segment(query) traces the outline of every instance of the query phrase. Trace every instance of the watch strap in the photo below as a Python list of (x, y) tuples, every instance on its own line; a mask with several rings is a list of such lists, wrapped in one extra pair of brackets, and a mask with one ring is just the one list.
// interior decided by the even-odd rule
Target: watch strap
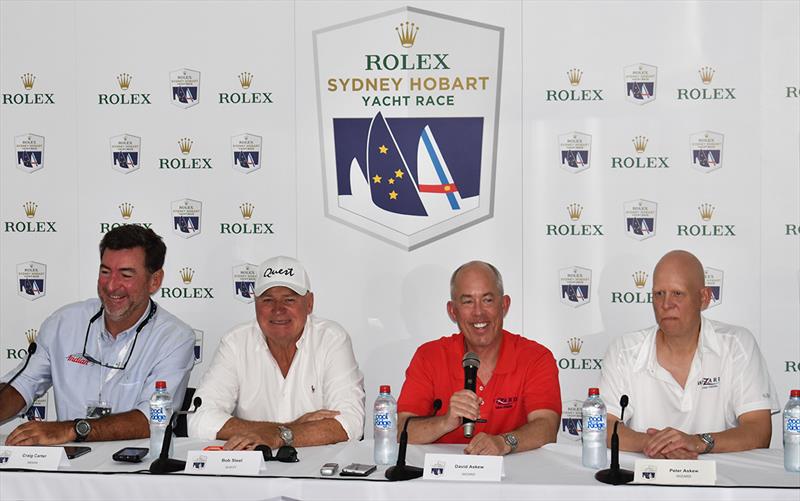
[(519, 442), (516, 436), (512, 433), (507, 433), (502, 435), (505, 442), (511, 449), (511, 453), (515, 452), (517, 448)]
[[(84, 419), (74, 419), (73, 425), (76, 435), (75, 442), (84, 442), (87, 438), (91, 430), (91, 425), (88, 420)], [(81, 431), (85, 428), (85, 432)]]
[(713, 437), (710, 433), (703, 433), (697, 435), (705, 445), (706, 447), (702, 454), (706, 454), (712, 451), (715, 445), (715, 441)]

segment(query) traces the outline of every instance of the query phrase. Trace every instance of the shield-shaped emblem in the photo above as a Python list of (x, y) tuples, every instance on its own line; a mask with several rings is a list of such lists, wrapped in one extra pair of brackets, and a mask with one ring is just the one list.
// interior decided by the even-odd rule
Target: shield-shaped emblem
[(170, 72), (170, 83), (172, 103), (181, 108), (188, 108), (199, 103), (200, 72), (193, 70), (184, 68)]
[(26, 172), (34, 172), (44, 167), (44, 160), (43, 156), (44, 150), (44, 137), (36, 134), (29, 133), (21, 135), (15, 137), (16, 164), (18, 168)]
[(641, 105), (651, 102), (656, 99), (657, 67), (642, 63), (626, 66), (624, 72), (626, 99), (630, 102)]
[[(325, 208), (326, 216), (408, 250), (414, 249), (492, 216), (498, 113), (504, 28), (409, 7), (405, 7), (313, 32), (320, 121)], [(450, 103), (444, 94), (453, 95)]]
[(571, 400), (562, 402), (562, 410), (560, 436), (569, 440), (578, 441), (581, 439), (582, 427), (582, 408), (583, 402), (576, 400)]
[(559, 279), (561, 302), (566, 305), (575, 308), (582, 306), (589, 303), (591, 298), (591, 270), (586, 268), (578, 267), (570, 267), (559, 270)]
[(46, 393), (40, 397), (35, 399), (33, 403), (24, 414), (28, 421), (45, 421), (47, 418), (48, 394)]
[(46, 291), (46, 264), (30, 261), (17, 265), (17, 272), (18, 294), (22, 297), (29, 300), (35, 300), (45, 295)]
[(195, 336), (194, 353), (194, 365), (201, 364), (203, 357), (203, 340), (204, 332), (200, 330), (194, 329), (193, 330)]
[(719, 305), (722, 301), (723, 285), (724, 271), (718, 269), (707, 267), (704, 268), (705, 280), (705, 285), (709, 290), (711, 294), (711, 299), (708, 308), (709, 308)]
[(256, 279), (258, 266), (253, 264), (246, 263), (242, 265), (233, 267), (232, 271), (234, 292), (236, 298), (247, 303), (252, 303), (255, 298), (254, 288)]
[(110, 138), (110, 143), (112, 166), (113, 169), (123, 173), (129, 173), (139, 169), (140, 165), (140, 154), (141, 138), (130, 134), (125, 134), (116, 136)]
[(202, 207), (202, 202), (189, 199), (178, 200), (173, 201), (171, 205), (172, 213), (172, 222), (173, 232), (184, 238), (189, 238), (201, 233)]
[(591, 141), (591, 135), (575, 131), (557, 136), (559, 137), (560, 166), (569, 172), (576, 173), (588, 169), (590, 165)]
[(250, 134), (243, 134), (231, 137), (231, 144), (233, 159), (233, 168), (239, 172), (248, 173), (253, 172), (261, 167), (261, 150), (262, 140), (261, 136)]
[(629, 201), (624, 203), (624, 219), (626, 235), (637, 240), (643, 240), (655, 236), (656, 232), (657, 214), (657, 203), (650, 201), (640, 199)]
[(722, 159), (724, 135), (711, 131), (702, 131), (691, 135), (690, 139), (691, 159), (691, 164), (693, 168), (702, 172), (710, 172), (722, 167)]

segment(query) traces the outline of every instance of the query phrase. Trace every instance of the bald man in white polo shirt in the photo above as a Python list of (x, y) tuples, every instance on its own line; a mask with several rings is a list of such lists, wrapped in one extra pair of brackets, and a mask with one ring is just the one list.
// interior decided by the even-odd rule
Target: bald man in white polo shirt
[(696, 459), (699, 454), (713, 452), (732, 452), (768, 447), (771, 439), (771, 414), (779, 409), (776, 393), (765, 362), (751, 333), (743, 328), (707, 319), (700, 314), (710, 304), (711, 292), (704, 284), (704, 271), (699, 259), (685, 251), (671, 251), (656, 264), (653, 279), (653, 305), (657, 326), (618, 337), (611, 345), (604, 360), (600, 390), (608, 407), (608, 425), (610, 430), (621, 414), (619, 400), (624, 393), (629, 396), (630, 404), (625, 411), (625, 425), (619, 428), (620, 450), (641, 452), (652, 458)]

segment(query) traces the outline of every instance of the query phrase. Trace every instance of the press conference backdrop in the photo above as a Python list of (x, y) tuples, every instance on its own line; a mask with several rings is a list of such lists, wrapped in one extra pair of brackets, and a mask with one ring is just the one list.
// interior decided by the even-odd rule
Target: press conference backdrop
[[(653, 324), (650, 293), (653, 266), (664, 252), (679, 247), (699, 255), (714, 297), (706, 316), (747, 327), (757, 337), (782, 401), (800, 384), (800, 5), (797, 1), (675, 2), (470, 1), (396, 2), (229, 1), (225, 2), (11, 1), (0, 1), (0, 222), (0, 368), (4, 373), (21, 362), (42, 321), (59, 306), (95, 295), (99, 239), (111, 228), (124, 223), (151, 226), (168, 244), (164, 283), (154, 299), (196, 329), (196, 363), (190, 383), (197, 386), (225, 330), (254, 316), (252, 286), (257, 263), (278, 253), (296, 256), (307, 265), (316, 297), (315, 314), (339, 321), (351, 334), (371, 403), (381, 383), (399, 393), (406, 367), (417, 345), (456, 331), (445, 312), (450, 272), (464, 261), (484, 258), (501, 269), (512, 301), (505, 328), (544, 343), (558, 360), (564, 407), (562, 440), (577, 439), (576, 404), (599, 379), (603, 355), (612, 337)], [(55, 419), (51, 391), (32, 406), (29, 419)]]

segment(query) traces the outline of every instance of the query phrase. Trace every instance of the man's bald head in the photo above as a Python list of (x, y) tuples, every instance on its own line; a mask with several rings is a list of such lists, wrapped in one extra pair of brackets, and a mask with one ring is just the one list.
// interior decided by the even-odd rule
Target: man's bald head
[(705, 286), (705, 276), (704, 269), (699, 259), (688, 251), (680, 250), (673, 250), (664, 255), (657, 264), (654, 271), (654, 279), (660, 273), (677, 273), (683, 277), (691, 287), (699, 289)]
[(700, 312), (708, 306), (711, 297), (709, 289), (705, 287), (705, 278), (703, 266), (697, 257), (687, 251), (679, 250), (674, 250), (663, 256), (656, 265), (653, 275), (653, 306), (656, 319), (662, 332), (668, 336), (686, 336), (698, 334), (701, 321)]

